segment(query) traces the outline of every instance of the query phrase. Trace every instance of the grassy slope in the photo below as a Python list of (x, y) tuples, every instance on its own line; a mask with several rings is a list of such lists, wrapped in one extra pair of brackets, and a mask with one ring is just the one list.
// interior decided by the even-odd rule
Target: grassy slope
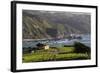
[(76, 60), (89, 59), (90, 58), (88, 54), (86, 53), (75, 53), (74, 51), (74, 47), (61, 47), (63, 48), (58, 48), (59, 52), (55, 52), (54, 53), (55, 49), (51, 48), (48, 50), (39, 50), (34, 53), (23, 54), (23, 61), (24, 63), (31, 62), (36, 62), (49, 61), (55, 61), (68, 60)]

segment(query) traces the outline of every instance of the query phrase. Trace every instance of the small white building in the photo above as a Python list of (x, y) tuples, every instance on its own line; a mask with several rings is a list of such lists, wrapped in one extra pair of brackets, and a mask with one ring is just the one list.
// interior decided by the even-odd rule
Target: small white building
[(47, 44), (43, 44), (39, 43), (38, 45), (37, 43), (37, 48), (41, 49), (45, 49), (45, 50), (49, 49), (49, 45)]
[(44, 45), (44, 49), (46, 50), (49, 49), (49, 45)]

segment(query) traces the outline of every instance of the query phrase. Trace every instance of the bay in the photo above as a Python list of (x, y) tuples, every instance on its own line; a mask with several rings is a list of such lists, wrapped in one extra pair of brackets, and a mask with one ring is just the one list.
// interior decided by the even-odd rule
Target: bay
[(56, 40), (52, 39), (54, 40), (50, 39), (49, 40), (47, 39), (37, 39), (39, 40), (35, 39), (36, 40), (32, 39), (24, 39), (22, 43), (23, 43), (23, 48), (27, 48), (32, 47), (30, 48), (36, 47), (36, 44), (40, 43), (47, 44), (51, 47), (61, 47), (65, 45), (74, 45), (75, 42), (79, 42), (84, 44), (85, 45), (89, 47), (91, 47), (91, 39), (90, 34), (86, 34), (88, 35), (84, 35), (80, 36), (83, 38), (81, 39), (72, 39), (70, 40), (66, 38), (67, 39), (62, 39)]

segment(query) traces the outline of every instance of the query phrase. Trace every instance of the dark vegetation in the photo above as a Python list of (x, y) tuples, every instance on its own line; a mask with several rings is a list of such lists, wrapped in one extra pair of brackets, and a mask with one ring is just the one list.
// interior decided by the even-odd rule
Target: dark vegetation
[(78, 53), (90, 53), (91, 51), (90, 47), (86, 46), (83, 44), (79, 42), (75, 42), (74, 46), (75, 48), (75, 52)]

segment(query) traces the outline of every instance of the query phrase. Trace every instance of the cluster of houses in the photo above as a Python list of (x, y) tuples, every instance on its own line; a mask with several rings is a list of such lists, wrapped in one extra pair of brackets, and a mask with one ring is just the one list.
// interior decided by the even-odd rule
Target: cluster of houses
[(70, 34), (68, 38), (69, 39), (82, 39), (82, 34)]

